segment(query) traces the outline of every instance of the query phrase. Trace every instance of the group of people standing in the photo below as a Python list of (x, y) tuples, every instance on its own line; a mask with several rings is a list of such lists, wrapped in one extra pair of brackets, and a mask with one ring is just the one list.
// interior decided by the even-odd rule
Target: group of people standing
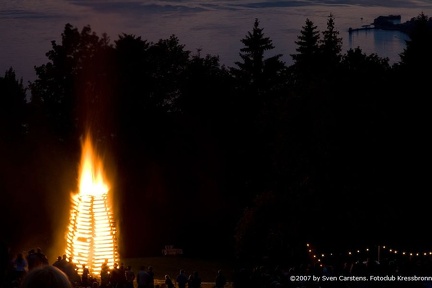
[(153, 288), (155, 287), (155, 283), (153, 267), (151, 266), (150, 266), (146, 268), (145, 266), (141, 266), (136, 276), (137, 287), (140, 288)]
[[(201, 288), (202, 282), (201, 277), (200, 277), (198, 272), (197, 271), (193, 271), (188, 277), (184, 270), (185, 269), (181, 269), (175, 280), (175, 281), (178, 286), (178, 288)], [(225, 276), (222, 272), (222, 270), (218, 270), (215, 280), (215, 283), (214, 288), (224, 288), (227, 283), (227, 280)], [(171, 279), (170, 279), (169, 275), (165, 275), (165, 280), (166, 288), (174, 288), (175, 286)], [(167, 280), (168, 277), (168, 282)]]
[[(70, 287), (107, 288), (202, 288), (202, 279), (196, 270), (187, 275), (184, 269), (180, 269), (178, 275), (172, 277), (168, 274), (164, 275), (163, 284), (159, 278), (155, 283), (155, 273), (152, 266), (141, 266), (139, 270), (135, 273), (130, 266), (126, 266), (122, 263), (115, 263), (111, 269), (108, 265), (108, 258), (101, 266), (100, 278), (96, 277), (90, 273), (89, 268), (83, 265), (80, 273), (78, 273), (78, 267), (73, 261), (72, 257), (67, 258), (67, 255), (58, 256), (54, 262), (50, 264), (47, 258), (40, 248), (30, 250), (27, 254), (23, 253), (16, 254), (11, 263), (11, 269), (10, 278), (7, 282), (6, 288), (22, 288), (23, 279), (30, 274), (39, 276), (32, 276), (29, 278), (38, 278), (42, 282), (49, 279), (42, 279), (52, 274), (61, 274), (53, 278), (63, 279), (63, 274), (71, 285)], [(214, 288), (224, 288), (227, 282), (220, 269), (215, 280)]]
[[(63, 256), (58, 256), (57, 259), (52, 265), (58, 268), (65, 273), (73, 284), (77, 285), (77, 284), (81, 283), (81, 278), (78, 272), (77, 266), (73, 261), (72, 257), (67, 258), (66, 254), (63, 254)], [(85, 278), (85, 273), (83, 273), (83, 274)], [(86, 268), (85, 266), (82, 268)], [(85, 270), (88, 271), (88, 269)]]
[(200, 288), (202, 280), (197, 271), (195, 271), (188, 276), (186, 275), (184, 270), (182, 268), (176, 278), (176, 284), (177, 282), (179, 288), (187, 288), (185, 287), (192, 288)]
[(20, 252), (15, 255), (6, 265), (6, 271), (4, 272), (5, 276), (3, 277), (5, 282), (10, 284), (8, 285), (18, 287), (22, 280), (27, 273), (35, 268), (39, 266), (48, 264), (48, 260), (47, 256), (43, 253), (41, 248), (37, 247), (38, 248), (31, 249), (26, 253)]
[(135, 274), (130, 266), (125, 267), (124, 263), (117, 264), (119, 263), (114, 263), (114, 267), (110, 270), (108, 264), (108, 259), (102, 264), (101, 271), (100, 288), (134, 288)]
[[(161, 285), (155, 285), (154, 272), (152, 266), (147, 267), (141, 266), (136, 279), (138, 288), (156, 288), (160, 287), (169, 288), (202, 288), (202, 280), (198, 272), (199, 271), (193, 271), (191, 274), (187, 275), (184, 269), (180, 269), (178, 275), (173, 279), (169, 274), (165, 274), (164, 279), (164, 283)], [(216, 275), (214, 288), (224, 288), (227, 283), (227, 280), (220, 269)]]

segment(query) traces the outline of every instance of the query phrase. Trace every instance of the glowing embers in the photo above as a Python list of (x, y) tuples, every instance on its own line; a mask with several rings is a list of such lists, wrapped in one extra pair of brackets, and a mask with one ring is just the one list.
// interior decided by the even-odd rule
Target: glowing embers
[(96, 156), (91, 145), (90, 137), (87, 137), (83, 145), (82, 156), (80, 166), (79, 193), (72, 195), (72, 206), (69, 227), (67, 237), (67, 244), (66, 255), (72, 258), (78, 269), (81, 275), (82, 265), (85, 264), (95, 276), (100, 274), (102, 264), (108, 258), (108, 264), (111, 268), (119, 259), (116, 235), (116, 230), (115, 223), (108, 195), (109, 189), (109, 185), (105, 179), (102, 163)]

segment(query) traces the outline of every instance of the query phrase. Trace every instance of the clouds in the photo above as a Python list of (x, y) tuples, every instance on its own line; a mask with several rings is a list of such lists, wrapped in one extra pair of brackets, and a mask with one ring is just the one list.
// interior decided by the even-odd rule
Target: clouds
[(430, 7), (430, 3), (422, 0), (391, 0), (387, 1), (367, 0), (362, 1), (356, 0), (264, 0), (241, 0), (233, 1), (225, 0), (221, 1), (217, 0), (169, 0), (163, 1), (157, 0), (113, 1), (75, 0), (53, 1), (42, 0), (37, 2), (31, 1), (9, 1), (0, 2), (0, 19), (7, 18), (43, 19), (60, 17), (83, 16), (90, 13), (107, 14), (116, 14), (127, 15), (131, 17), (152, 14), (156, 15), (175, 13), (193, 13), (217, 10), (224, 10), (229, 11), (238, 10), (288, 8), (293, 7), (322, 6), (352, 6), (371, 7), (378, 6), (383, 7), (418, 8), (420, 9)]
[(87, 1), (83, 0), (81, 1), (70, 1), (75, 5), (90, 8), (96, 12), (100, 13), (104, 13), (127, 14), (132, 15), (153, 14), (179, 12), (197, 12), (203, 11), (207, 10), (200, 5), (195, 5), (187, 1), (131, 1), (127, 2), (119, 1)]
[(300, 7), (305, 6), (356, 6), (369, 7), (373, 6), (410, 8), (429, 6), (428, 2), (411, 0), (410, 1), (402, 0), (379, 1), (375, 0), (367, 0), (363, 1), (355, 0), (286, 0), (275, 1), (273, 0), (263, 1), (246, 0), (230, 1), (206, 0), (189, 0), (145, 1), (141, 0), (124, 2), (125, 1), (100, 1), (77, 0), (68, 2), (74, 5), (90, 8), (100, 13), (119, 13), (123, 14), (162, 13), (182, 12), (186, 13), (207, 11), (212, 10), (231, 10), (252, 9), (275, 8)]
[(83, 9), (80, 7), (67, 2), (68, 1), (48, 1), (45, 0), (41, 1), (0, 1), (0, 20), (7, 19), (18, 19), (35, 20), (39, 19), (43, 20), (67, 17), (67, 16), (78, 15), (83, 13)]

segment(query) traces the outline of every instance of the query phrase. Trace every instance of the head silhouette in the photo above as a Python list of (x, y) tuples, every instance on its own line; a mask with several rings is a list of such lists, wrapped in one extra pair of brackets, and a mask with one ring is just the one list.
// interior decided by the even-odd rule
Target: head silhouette
[(54, 266), (50, 265), (42, 265), (44, 266), (39, 266), (31, 270), (23, 279), (20, 288), (72, 288), (72, 285), (68, 278), (66, 274), (59, 269)]

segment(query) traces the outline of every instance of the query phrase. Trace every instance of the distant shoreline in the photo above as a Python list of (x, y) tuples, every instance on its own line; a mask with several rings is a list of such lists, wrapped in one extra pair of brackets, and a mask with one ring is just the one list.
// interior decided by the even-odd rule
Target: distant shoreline
[[(349, 27), (348, 32), (350, 33), (358, 31), (372, 30), (376, 29), (385, 30), (393, 30), (401, 32), (407, 34), (409, 34), (412, 29), (414, 24), (415, 18), (412, 18), (404, 23), (400, 23), (401, 15), (390, 15), (386, 16), (380, 16), (374, 19), (372, 23), (368, 25), (362, 25), (361, 27), (355, 28)], [(432, 28), (432, 18), (429, 18), (429, 24)]]

